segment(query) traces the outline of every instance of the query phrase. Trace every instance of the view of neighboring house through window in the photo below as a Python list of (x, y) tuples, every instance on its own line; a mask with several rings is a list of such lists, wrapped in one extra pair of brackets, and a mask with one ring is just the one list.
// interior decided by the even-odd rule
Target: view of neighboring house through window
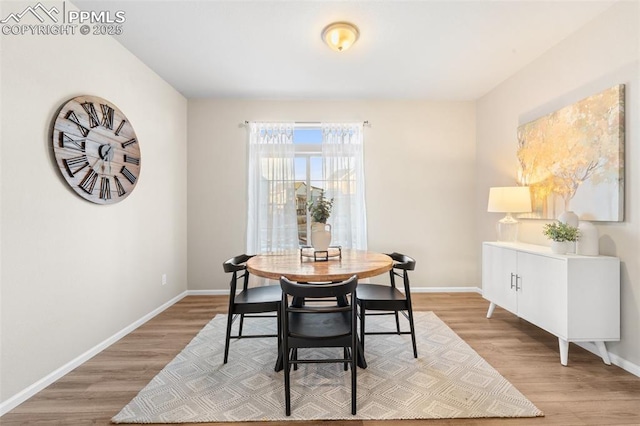
[(332, 245), (339, 245), (345, 248), (367, 249), (364, 188), (362, 123), (327, 123), (308, 125), (289, 123), (259, 123), (252, 122), (249, 126), (248, 204), (247, 253), (273, 253), (296, 249), (301, 245), (311, 245), (311, 221), (307, 205), (321, 196), (334, 200), (332, 211), (328, 223), (332, 225)]

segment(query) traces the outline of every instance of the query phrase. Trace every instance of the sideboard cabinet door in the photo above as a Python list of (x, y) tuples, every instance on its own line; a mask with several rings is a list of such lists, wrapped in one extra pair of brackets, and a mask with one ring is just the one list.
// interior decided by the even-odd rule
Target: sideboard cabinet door
[(563, 260), (522, 252), (517, 252), (518, 264), (517, 272), (518, 280), (517, 298), (518, 302), (518, 315), (548, 332), (560, 337), (567, 339), (567, 263)]
[(497, 305), (517, 315), (517, 294), (515, 290), (515, 275), (517, 260), (515, 251), (489, 245), (483, 245), (483, 265), (482, 274), (483, 296)]

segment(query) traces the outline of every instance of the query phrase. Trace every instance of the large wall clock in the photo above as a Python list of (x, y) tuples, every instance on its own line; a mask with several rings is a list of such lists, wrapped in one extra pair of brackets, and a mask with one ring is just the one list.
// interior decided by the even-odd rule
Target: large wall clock
[(52, 142), (57, 165), (62, 175), (74, 191), (86, 200), (99, 204), (112, 204), (123, 200), (134, 190), (140, 174), (141, 162), (140, 147), (132, 125), (126, 117), (115, 105), (104, 99), (94, 96), (78, 96), (63, 104), (53, 123)]

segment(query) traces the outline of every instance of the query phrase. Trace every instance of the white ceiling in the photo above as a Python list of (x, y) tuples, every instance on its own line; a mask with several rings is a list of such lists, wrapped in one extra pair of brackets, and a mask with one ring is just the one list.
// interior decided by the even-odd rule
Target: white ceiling
[[(81, 10), (124, 10), (126, 17), (122, 35), (115, 38), (186, 97), (262, 98), (277, 99), (403, 99), (472, 100), (480, 97), (611, 6), (614, 1), (390, 1), (237, 1), (201, 0), (197, 1), (73, 0)], [(360, 30), (360, 39), (350, 50), (340, 53), (330, 50), (320, 39), (321, 30), (329, 23), (344, 20), (357, 24)]]

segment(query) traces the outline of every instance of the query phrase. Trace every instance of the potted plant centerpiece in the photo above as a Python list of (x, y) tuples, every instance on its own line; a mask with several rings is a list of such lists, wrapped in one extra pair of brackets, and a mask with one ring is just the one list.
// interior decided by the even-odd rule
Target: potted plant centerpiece
[(311, 227), (311, 244), (316, 251), (327, 251), (331, 241), (331, 225), (326, 223), (331, 214), (331, 210), (333, 205), (333, 199), (327, 200), (322, 193), (316, 200), (309, 201), (308, 206), (308, 210), (310, 213), (313, 220)]
[(578, 240), (579, 236), (579, 232), (578, 228), (561, 222), (555, 222), (544, 225), (543, 234), (548, 238), (552, 240), (551, 247), (552, 252), (558, 254), (565, 254), (568, 250), (567, 242), (574, 242)]

